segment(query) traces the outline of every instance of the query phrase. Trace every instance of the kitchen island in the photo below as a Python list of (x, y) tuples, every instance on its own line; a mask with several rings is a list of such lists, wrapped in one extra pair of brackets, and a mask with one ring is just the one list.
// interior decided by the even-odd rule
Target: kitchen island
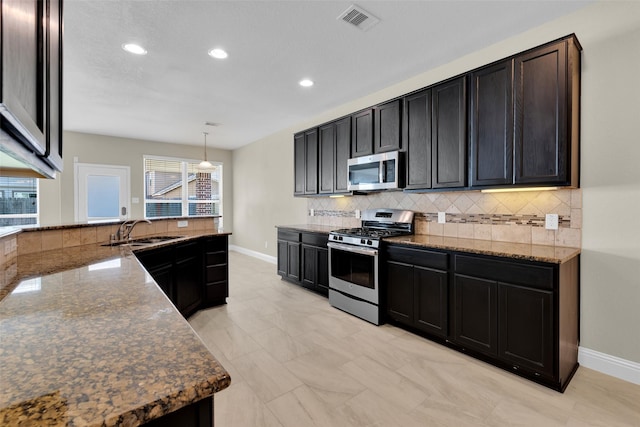
[[(0, 425), (134, 426), (153, 421), (159, 425), (169, 417), (184, 417), (196, 425), (213, 425), (213, 394), (230, 386), (230, 377), (138, 261), (129, 246), (106, 246), (91, 244), (17, 256), (16, 262), (7, 268), (14, 269), (11, 280), (0, 289)], [(211, 236), (217, 233), (191, 233), (185, 240)]]

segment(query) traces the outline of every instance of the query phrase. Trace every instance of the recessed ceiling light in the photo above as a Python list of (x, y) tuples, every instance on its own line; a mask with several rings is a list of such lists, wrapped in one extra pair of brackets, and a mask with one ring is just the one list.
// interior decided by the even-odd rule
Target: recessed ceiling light
[(222, 49), (217, 48), (213, 49), (212, 49), (207, 53), (214, 58), (219, 59), (224, 59), (228, 57), (228, 56), (227, 52)]
[(130, 43), (126, 43), (128, 44), (123, 44), (122, 47), (125, 51), (138, 55), (146, 55), (148, 51), (141, 46), (136, 44)]
[(312, 80), (308, 79), (304, 79), (299, 82), (300, 87), (301, 86), (306, 87), (310, 87), (314, 85), (314, 83)]

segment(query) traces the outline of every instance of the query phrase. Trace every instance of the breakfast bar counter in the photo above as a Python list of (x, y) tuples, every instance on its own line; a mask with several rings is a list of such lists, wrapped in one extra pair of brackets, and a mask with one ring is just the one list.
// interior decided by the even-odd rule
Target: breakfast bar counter
[[(142, 424), (189, 406), (212, 398), (213, 394), (230, 386), (230, 377), (138, 261), (128, 246), (103, 246), (92, 244), (18, 256), (11, 268), (15, 269), (11, 283), (4, 283), (0, 295), (0, 425), (134, 426)], [(216, 234), (201, 233), (185, 239)]]

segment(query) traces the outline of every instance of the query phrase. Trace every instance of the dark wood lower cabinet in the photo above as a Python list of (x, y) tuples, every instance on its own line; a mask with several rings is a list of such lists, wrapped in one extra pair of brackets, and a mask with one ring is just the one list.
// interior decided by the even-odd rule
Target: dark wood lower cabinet
[(225, 303), (228, 296), (228, 235), (209, 236), (160, 248), (137, 251), (135, 255), (155, 281), (184, 317), (188, 317), (200, 309)]
[(499, 333), (499, 358), (512, 363), (515, 368), (528, 370), (537, 375), (553, 379), (553, 356), (554, 352), (553, 315), (553, 306), (554, 300), (552, 291), (534, 289), (503, 283), (498, 283), (500, 328)]
[(184, 317), (188, 317), (199, 309), (202, 302), (203, 294), (201, 252), (201, 243), (199, 241), (175, 246), (175, 252), (176, 256), (174, 266), (174, 293), (176, 308), (182, 313)]
[(473, 349), (493, 356), (497, 355), (497, 320), (498, 316), (497, 307), (497, 285), (494, 281), (465, 276), (456, 274), (454, 280), (454, 299), (455, 303), (454, 314), (454, 340), (463, 347)]
[(289, 229), (278, 229), (278, 251), (277, 270), (279, 275), (284, 279), (326, 296), (328, 295), (329, 279), (328, 248), (327, 250), (328, 233), (305, 232)]
[(411, 330), (473, 356), (559, 391), (564, 391), (578, 366), (577, 359), (579, 336), (579, 255), (560, 264), (517, 260), (506, 257), (490, 256), (389, 244), (383, 252), (384, 259), (386, 295), (386, 312), (390, 320)]

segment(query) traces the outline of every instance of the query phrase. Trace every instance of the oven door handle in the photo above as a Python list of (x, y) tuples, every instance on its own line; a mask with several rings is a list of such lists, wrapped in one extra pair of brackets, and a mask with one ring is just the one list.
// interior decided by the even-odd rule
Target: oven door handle
[(329, 248), (341, 250), (348, 252), (356, 253), (369, 256), (378, 256), (378, 250), (373, 248), (361, 247), (331, 242), (328, 242), (327, 245)]

